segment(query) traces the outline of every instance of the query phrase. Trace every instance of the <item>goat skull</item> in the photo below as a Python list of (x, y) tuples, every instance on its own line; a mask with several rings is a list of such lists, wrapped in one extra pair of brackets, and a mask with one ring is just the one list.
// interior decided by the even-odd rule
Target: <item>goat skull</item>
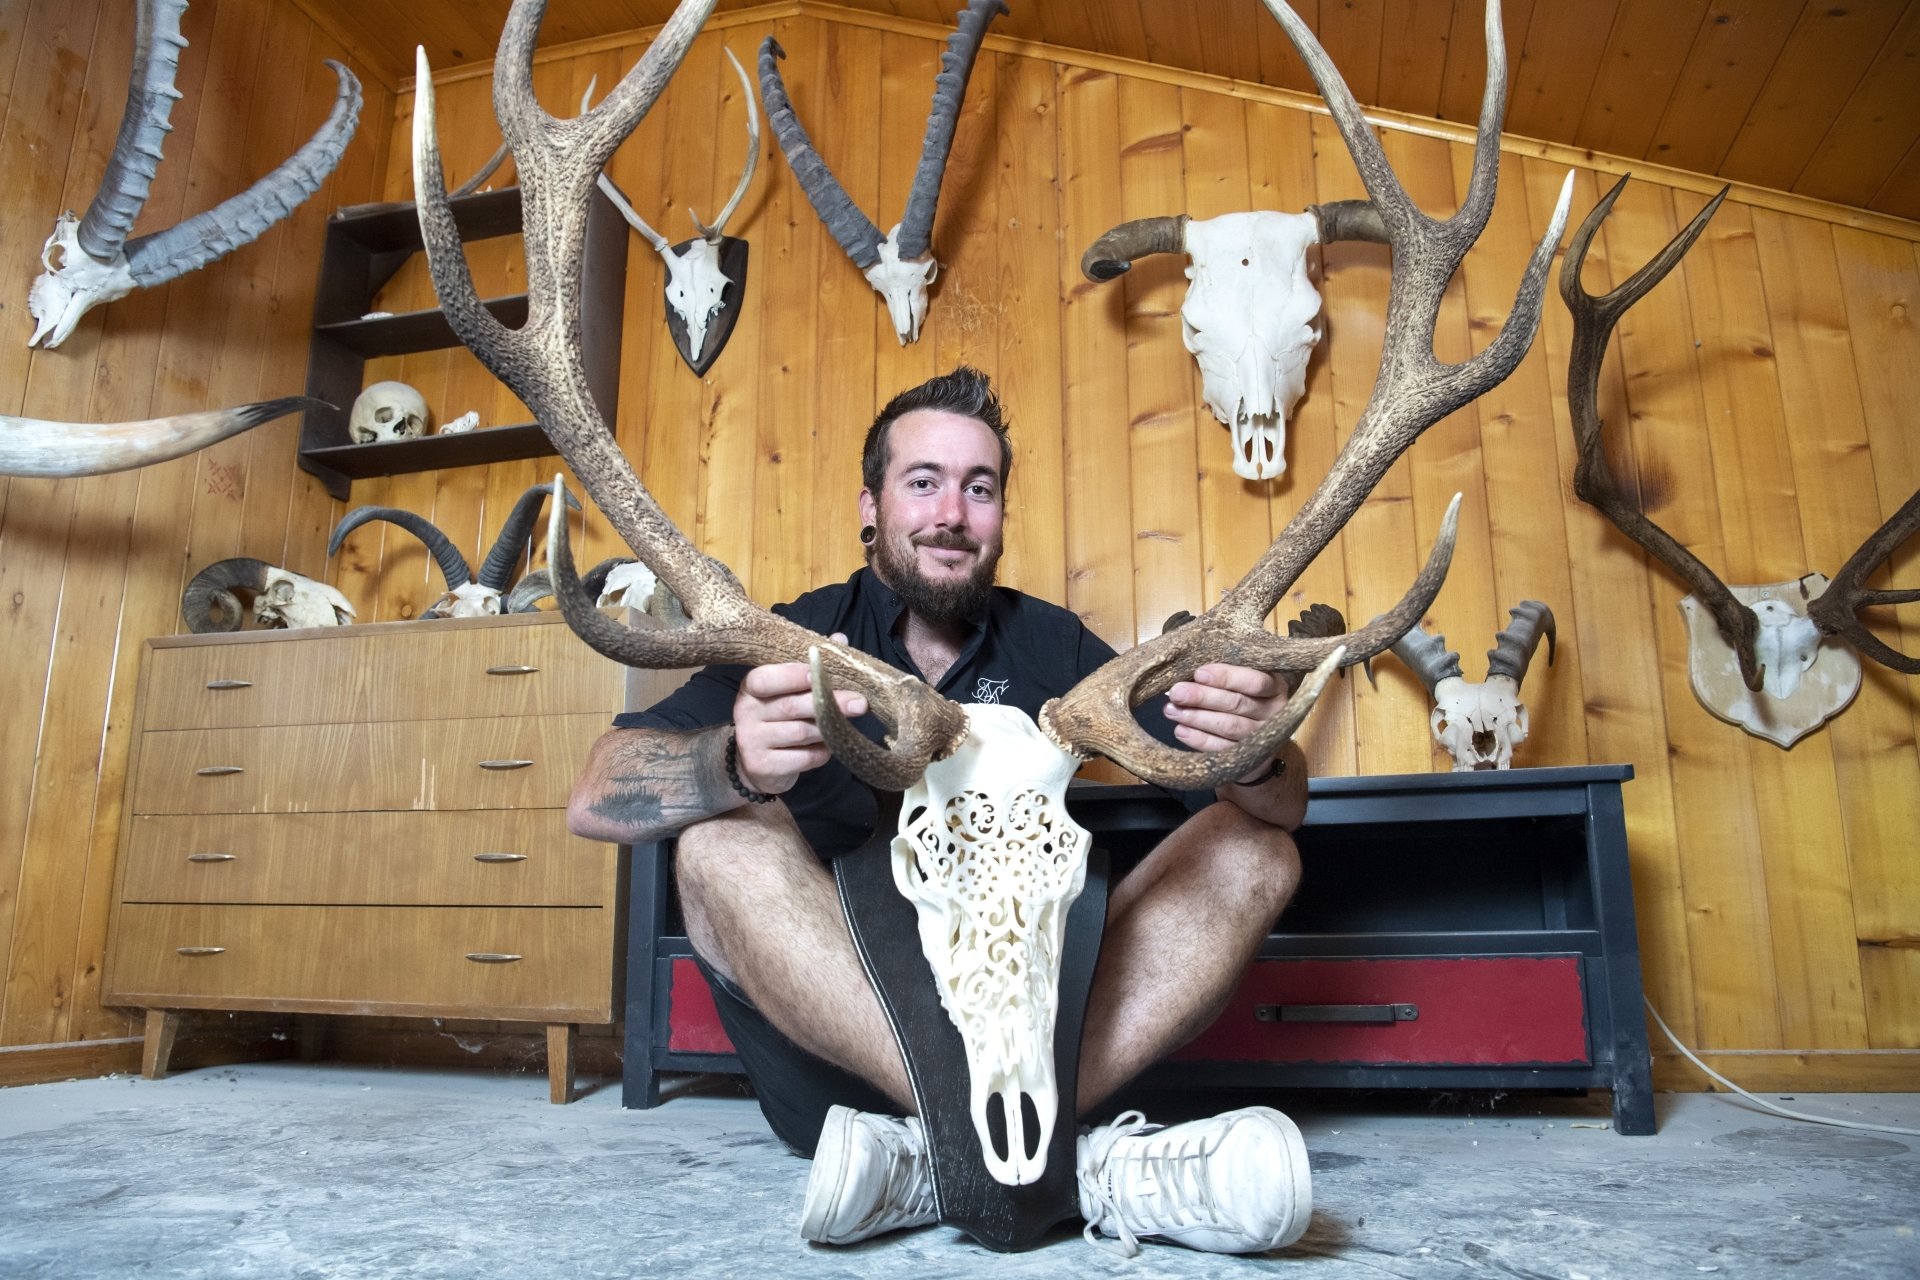
[(345, 595), (332, 586), (277, 567), (267, 567), (266, 586), (254, 599), (255, 623), (264, 627), (302, 628), (347, 625), (355, 615), (355, 610)]
[(54, 347), (64, 342), (87, 311), (130, 294), (137, 285), (123, 253), (117, 252), (109, 261), (101, 262), (82, 250), (78, 240), (79, 219), (69, 210), (57, 217), (55, 229), (44, 244), (41, 259), (45, 270), (30, 286), (28, 306), (36, 325), (28, 345)]
[(1547, 639), (1551, 666), (1557, 637), (1551, 609), (1538, 601), (1524, 601), (1509, 611), (1514, 624), (1496, 636), (1496, 649), (1489, 651), (1489, 673), (1484, 683), (1468, 683), (1460, 668), (1458, 654), (1446, 650), (1444, 636), (1430, 635), (1417, 626), (1394, 645), (1391, 651), (1418, 674), (1436, 702), (1429, 719), (1433, 737), (1452, 756), (1454, 772), (1511, 769), (1514, 749), (1528, 739), (1529, 715), (1519, 696), (1521, 684), (1542, 635)]
[(504, 612), (503, 592), (473, 580), (451, 588), (438, 602), (422, 613), (422, 617), (443, 618), (467, 618), (496, 616)]

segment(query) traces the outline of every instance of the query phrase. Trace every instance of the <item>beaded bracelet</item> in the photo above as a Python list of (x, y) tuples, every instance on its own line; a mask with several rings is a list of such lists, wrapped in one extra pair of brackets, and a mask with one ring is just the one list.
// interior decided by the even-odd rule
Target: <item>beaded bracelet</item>
[(730, 736), (725, 756), (725, 765), (727, 777), (735, 792), (753, 804), (762, 804), (770, 802), (778, 798), (775, 794), (756, 791), (748, 787), (742, 782), (737, 769), (737, 737)]
[(1268, 769), (1253, 780), (1242, 782), (1235, 780), (1229, 780), (1229, 784), (1244, 787), (1253, 787), (1262, 785), (1281, 775), (1285, 772), (1285, 761), (1277, 755)]

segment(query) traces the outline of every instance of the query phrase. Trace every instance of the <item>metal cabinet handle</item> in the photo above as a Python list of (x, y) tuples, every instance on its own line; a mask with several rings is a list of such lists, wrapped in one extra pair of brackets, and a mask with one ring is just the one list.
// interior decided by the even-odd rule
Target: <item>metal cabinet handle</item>
[(187, 861), (195, 863), (210, 863), (236, 860), (237, 855), (226, 853), (199, 852), (188, 855)]
[(466, 953), (466, 958), (472, 961), (483, 963), (506, 963), (519, 961), (523, 958), (521, 955), (500, 953)]
[(1365, 1005), (1256, 1005), (1254, 1011), (1256, 1022), (1293, 1022), (1386, 1024), (1418, 1020), (1418, 1008), (1413, 1003)]
[(244, 773), (244, 767), (235, 765), (218, 765), (199, 768), (195, 771), (198, 776), (220, 776)]
[(498, 852), (484, 852), (474, 855), (474, 861), (485, 863), (506, 863), (521, 862), (527, 860), (527, 855), (514, 853)]
[(209, 690), (228, 690), (252, 687), (252, 682), (243, 680), (214, 680), (207, 683), (205, 687)]
[(215, 946), (189, 946), (177, 948), (177, 953), (182, 956), (203, 956), (220, 954), (225, 952), (227, 948)]
[(497, 771), (512, 770), (527, 767), (533, 765), (534, 761), (530, 759), (497, 759), (479, 761), (479, 768)]
[(485, 673), (489, 675), (522, 675), (535, 673), (540, 669), (536, 666), (524, 665), (502, 665), (485, 668)]

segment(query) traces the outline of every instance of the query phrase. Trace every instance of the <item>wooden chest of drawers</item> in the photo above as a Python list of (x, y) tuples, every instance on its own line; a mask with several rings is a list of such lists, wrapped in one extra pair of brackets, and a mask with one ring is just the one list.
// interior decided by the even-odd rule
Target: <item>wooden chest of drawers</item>
[(531, 1021), (546, 1024), (555, 1100), (570, 1097), (572, 1027), (618, 1020), (623, 1003), (626, 867), (622, 850), (570, 836), (564, 808), (592, 744), (624, 704), (629, 679), (649, 701), (673, 689), (686, 673), (630, 672), (592, 652), (553, 614), (151, 639), (141, 681), (106, 977), (107, 1001), (148, 1009), (147, 1072), (160, 1075), (183, 1008)]

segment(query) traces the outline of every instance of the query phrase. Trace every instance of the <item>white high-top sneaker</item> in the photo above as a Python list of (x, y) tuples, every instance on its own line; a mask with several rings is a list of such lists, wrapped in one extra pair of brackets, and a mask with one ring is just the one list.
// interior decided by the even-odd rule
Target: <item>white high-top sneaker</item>
[(1309, 1160), (1300, 1132), (1288, 1117), (1268, 1107), (1251, 1107), (1167, 1128), (1148, 1125), (1138, 1110), (1078, 1138), (1077, 1167), (1081, 1211), (1087, 1222), (1085, 1237), (1094, 1243), (1096, 1231), (1118, 1239), (1129, 1257), (1139, 1253), (1139, 1238), (1153, 1236), (1209, 1252), (1250, 1253), (1283, 1247), (1301, 1238), (1311, 1217), (1312, 1203)]
[(850, 1244), (893, 1230), (927, 1225), (936, 1221), (931, 1173), (923, 1130), (918, 1117), (899, 1119), (836, 1106), (830, 1108), (814, 1157), (800, 1228), (803, 1239), (826, 1244)]

